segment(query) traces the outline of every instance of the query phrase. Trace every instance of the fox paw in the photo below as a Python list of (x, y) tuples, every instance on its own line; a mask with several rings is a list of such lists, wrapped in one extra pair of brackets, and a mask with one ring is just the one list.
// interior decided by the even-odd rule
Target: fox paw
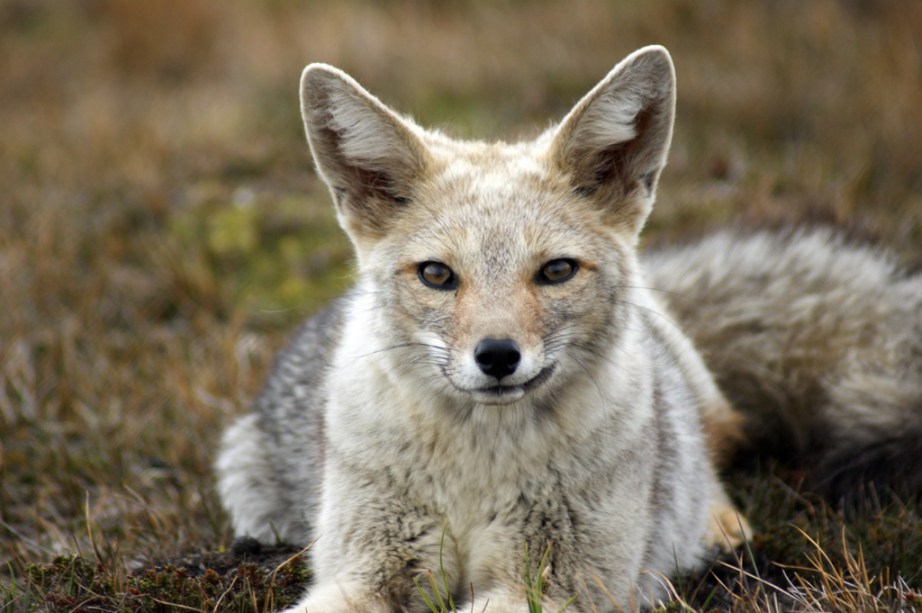
[(710, 519), (705, 543), (708, 547), (716, 545), (722, 550), (728, 552), (733, 550), (751, 539), (752, 530), (747, 520), (736, 508), (731, 502), (720, 502), (712, 505), (710, 511)]
[(376, 596), (359, 584), (345, 581), (340, 583), (329, 583), (316, 586), (296, 605), (285, 610), (280, 613), (387, 613), (393, 610), (382, 598)]

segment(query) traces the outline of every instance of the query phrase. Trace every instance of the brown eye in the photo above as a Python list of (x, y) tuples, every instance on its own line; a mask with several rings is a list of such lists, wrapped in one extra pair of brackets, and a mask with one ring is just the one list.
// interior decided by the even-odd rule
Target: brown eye
[(421, 263), (418, 268), (418, 276), (422, 283), (428, 287), (440, 290), (453, 290), (457, 288), (457, 282), (453, 271), (445, 265), (438, 262), (431, 261)]
[(559, 284), (567, 281), (573, 277), (578, 270), (578, 264), (575, 260), (567, 258), (562, 258), (549, 261), (542, 267), (537, 276), (537, 282), (541, 284)]

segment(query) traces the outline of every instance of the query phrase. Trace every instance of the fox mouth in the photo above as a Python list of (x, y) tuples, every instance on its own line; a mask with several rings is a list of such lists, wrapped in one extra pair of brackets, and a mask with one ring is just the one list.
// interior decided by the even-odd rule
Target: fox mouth
[(520, 384), (512, 385), (497, 384), (497, 385), (479, 388), (469, 391), (474, 400), (480, 403), (496, 405), (507, 404), (520, 400), (530, 391), (545, 383), (552, 375), (556, 367), (556, 362), (544, 368), (534, 377)]

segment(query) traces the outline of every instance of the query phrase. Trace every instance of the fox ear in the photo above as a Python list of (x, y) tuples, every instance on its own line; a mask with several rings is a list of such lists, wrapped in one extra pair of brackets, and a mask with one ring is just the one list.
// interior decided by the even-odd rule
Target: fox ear
[(301, 80), (301, 110), (308, 142), (320, 175), (330, 188), (340, 222), (357, 246), (385, 235), (398, 210), (407, 205), (413, 197), (413, 187), (425, 170), (428, 151), (417, 134), (420, 129), (392, 111), (345, 73), (326, 64), (311, 64), (305, 68)]
[(638, 234), (652, 207), (659, 175), (665, 164), (672, 134), (675, 102), (675, 79), (672, 61), (665, 47), (651, 46), (636, 51), (621, 62), (570, 111), (553, 135), (550, 149), (551, 161), (569, 177), (575, 192), (602, 205), (614, 225)]

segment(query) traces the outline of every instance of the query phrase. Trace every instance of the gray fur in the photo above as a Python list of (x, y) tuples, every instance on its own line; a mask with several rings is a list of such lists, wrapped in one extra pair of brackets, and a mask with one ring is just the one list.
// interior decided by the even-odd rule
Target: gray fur
[(904, 496), (915, 496), (922, 487), (922, 275), (907, 273), (894, 255), (874, 246), (852, 243), (828, 227), (788, 232), (720, 232), (694, 244), (653, 252), (644, 259), (650, 285), (661, 291), (682, 328), (692, 337), (729, 400), (748, 417), (747, 434), (758, 451), (771, 451), (815, 467), (813, 484), (837, 501), (854, 497), (863, 485), (873, 484), (881, 495), (891, 489)]
[(221, 478), (219, 489), (225, 505), (235, 519), (235, 528), (238, 535), (252, 537), (264, 543), (308, 543), (310, 539), (310, 524), (317, 511), (323, 462), (324, 430), (323, 415), (325, 400), (322, 392), (327, 366), (340, 333), (343, 305), (349, 298), (345, 296), (306, 322), (278, 356), (253, 413), (241, 417), (225, 434), (217, 467)]

